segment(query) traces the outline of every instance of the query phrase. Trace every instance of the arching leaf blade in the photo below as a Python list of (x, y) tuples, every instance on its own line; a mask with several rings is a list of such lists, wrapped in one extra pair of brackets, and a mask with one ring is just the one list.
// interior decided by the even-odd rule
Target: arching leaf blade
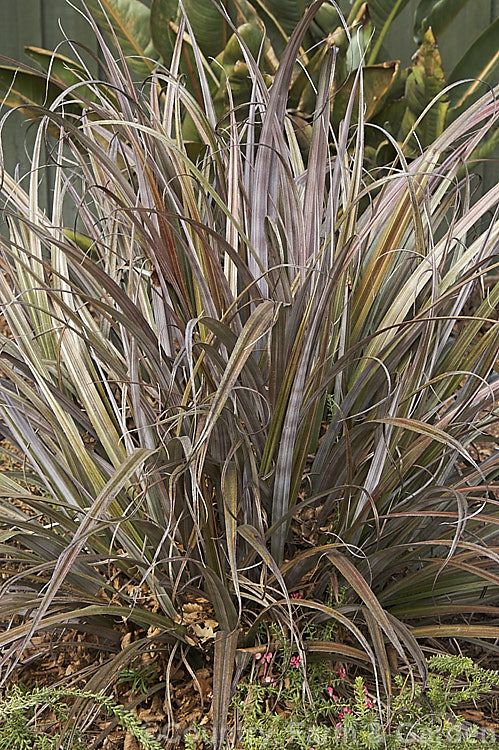
[(109, 25), (111, 25), (117, 40), (131, 70), (140, 75), (146, 76), (154, 69), (154, 61), (158, 56), (153, 44), (150, 31), (150, 10), (141, 0), (87, 0), (87, 6), (95, 20), (110, 39), (114, 42), (113, 34)]

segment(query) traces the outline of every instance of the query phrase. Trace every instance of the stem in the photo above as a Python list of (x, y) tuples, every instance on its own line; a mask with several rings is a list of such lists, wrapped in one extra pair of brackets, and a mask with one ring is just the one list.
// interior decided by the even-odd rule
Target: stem
[(355, 1), (352, 7), (348, 16), (347, 23), (350, 26), (353, 22), (364, 0), (355, 0)]

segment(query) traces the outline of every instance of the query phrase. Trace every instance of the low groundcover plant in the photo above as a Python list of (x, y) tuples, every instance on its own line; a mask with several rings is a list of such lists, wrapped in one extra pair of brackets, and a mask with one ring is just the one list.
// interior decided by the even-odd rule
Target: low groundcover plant
[[(137, 87), (123, 58), (115, 60), (91, 18), (102, 52), (102, 81), (83, 74), (46, 108), (38, 108), (39, 123), (28, 176), (3, 173), (0, 185), (7, 227), (1, 239), (0, 297), (6, 329), (0, 338), (0, 432), (23, 463), (0, 476), (2, 594), (0, 616), (11, 623), (0, 635), (3, 665), (12, 671), (33, 634), (75, 625), (82, 633), (98, 624), (103, 640), (116, 622), (133, 623), (145, 633), (97, 669), (86, 688), (99, 694), (142, 652), (156, 646), (169, 654), (167, 673), (191, 652), (213, 651), (213, 731), (215, 748), (223, 745), (231, 689), (261, 643), (257, 634), (274, 623), (289, 638), (297, 668), (307, 667), (303, 628), (333, 620), (339, 629), (315, 654), (370, 668), (377, 686), (368, 711), (389, 712), (382, 695), (390, 695), (392, 660), (426, 678), (421, 639), (458, 638), (483, 645), (497, 635), (497, 485), (499, 453), (480, 449), (497, 420), (498, 282), (498, 186), (477, 198), (471, 169), (482, 143), (497, 125), (499, 89), (489, 91), (413, 159), (418, 139), (392, 144), (398, 158), (386, 169), (374, 169), (365, 161), (361, 72), (339, 129), (330, 127), (329, 100), (334, 95), (335, 47), (327, 42), (317, 93), (309, 150), (305, 158), (285, 110), (301, 41), (321, 2), (312, 4), (290, 38), (273, 81), (264, 79), (243, 40), (239, 41), (252, 81), (244, 118), (230, 109), (218, 120), (194, 35), (188, 35), (199, 67), (199, 100), (190, 95), (178, 73), (184, 38), (179, 33), (170, 71), (159, 68)], [(185, 605), (197, 598), (205, 602), (214, 625), (205, 638), (184, 616)], [(47, 140), (54, 200), (49, 212), (42, 211), (37, 197), (45, 166), (39, 154)], [(185, 142), (182, 127), (187, 114), (197, 129), (198, 143)], [(116, 589), (111, 582), (117, 573), (125, 583)], [(150, 593), (147, 606), (140, 595), (144, 585)]]
[[(481, 668), (466, 657), (445, 655), (429, 657), (428, 662), (428, 691), (425, 697), (418, 685), (414, 690), (407, 678), (396, 677), (398, 690), (393, 700), (391, 721), (385, 725), (361, 675), (357, 676), (352, 687), (345, 679), (345, 670), (341, 666), (335, 675), (328, 674), (323, 664), (312, 664), (306, 674), (313, 697), (313, 707), (304, 705), (301, 695), (303, 676), (297, 662), (290, 661), (285, 647), (281, 655), (271, 654), (275, 675), (284, 668), (278, 680), (266, 681), (265, 670), (253, 670), (248, 680), (241, 682), (231, 704), (233, 717), (231, 738), (234, 746), (247, 750), (259, 750), (270, 746), (280, 750), (326, 750), (330, 748), (368, 750), (372, 748), (443, 750), (448, 747), (490, 749), (499, 747), (499, 741), (494, 732), (465, 721), (459, 714), (459, 707), (465, 701), (482, 697), (499, 684), (499, 672)], [(202, 727), (197, 727), (185, 736), (186, 748), (196, 748), (201, 740), (207, 748), (211, 746), (209, 735)], [(255, 655), (255, 660), (265, 659), (268, 653)]]
[[(132, 737), (140, 743), (143, 750), (161, 750), (163, 746), (137, 719), (135, 715), (107, 696), (73, 688), (35, 688), (29, 691), (16, 685), (0, 703), (0, 750), (25, 750), (25, 748), (36, 748), (42, 750), (57, 750), (60, 746), (57, 737), (51, 737), (44, 729), (39, 717), (37, 722), (30, 722), (35, 709), (49, 708), (54, 713), (58, 721), (63, 721), (69, 717), (68, 701), (76, 698), (90, 701), (108, 716), (115, 718), (123, 729)], [(65, 746), (70, 750), (82, 750), (89, 745), (78, 731), (69, 744)]]

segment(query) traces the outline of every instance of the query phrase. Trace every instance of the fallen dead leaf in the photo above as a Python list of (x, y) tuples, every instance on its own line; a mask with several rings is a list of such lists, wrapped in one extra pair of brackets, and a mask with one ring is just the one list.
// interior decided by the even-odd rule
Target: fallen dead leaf
[(201, 622), (195, 623), (191, 625), (190, 629), (195, 636), (203, 643), (215, 637), (215, 631), (218, 627), (218, 622), (212, 619), (208, 619)]
[(122, 651), (123, 650), (131, 643), (132, 639), (132, 634), (131, 632), (127, 632), (123, 637), (120, 643)]
[(461, 715), (467, 720), (474, 722), (480, 722), (483, 718), (485, 714), (481, 711), (477, 710), (473, 710), (469, 709), (471, 710), (462, 711)]
[(128, 731), (127, 733), (124, 742), (124, 746), (123, 750), (140, 750), (140, 747), (137, 742), (135, 738)]

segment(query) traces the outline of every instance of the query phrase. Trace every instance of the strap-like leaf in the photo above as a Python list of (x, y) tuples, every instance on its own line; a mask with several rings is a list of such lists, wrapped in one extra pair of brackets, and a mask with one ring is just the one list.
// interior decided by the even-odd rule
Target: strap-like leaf
[(230, 357), (225, 371), (216, 392), (205, 424), (194, 450), (198, 449), (209, 436), (229, 397), (238, 377), (246, 362), (252, 353), (255, 345), (267, 331), (271, 324), (274, 317), (275, 309), (274, 302), (266, 301), (257, 307), (255, 311), (251, 314), (239, 336)]
[[(46, 629), (72, 621), (95, 617), (101, 617), (124, 618), (136, 623), (141, 627), (149, 628), (151, 626), (159, 628), (165, 632), (175, 633), (175, 638), (186, 642), (185, 637), (186, 632), (185, 627), (175, 624), (167, 617), (136, 606), (123, 606), (102, 604), (104, 605), (91, 605), (70, 610), (63, 610), (46, 616), (39, 623), (40, 629)], [(0, 633), (0, 647), (13, 643), (23, 638), (29, 638), (32, 628), (32, 621), (28, 621), (15, 626)]]
[(238, 614), (232, 601), (230, 593), (226, 585), (220, 579), (213, 570), (194, 561), (198, 566), (205, 580), (208, 593), (212, 604), (215, 611), (215, 615), (223, 632), (230, 633), (237, 629), (238, 621)]
[(363, 664), (371, 662), (368, 655), (361, 650), (347, 644), (330, 641), (323, 641), (311, 640), (305, 642), (305, 651), (316, 654), (333, 654), (343, 660)]
[(441, 625), (432, 625), (417, 627), (412, 630), (412, 634), (416, 639), (441, 638), (458, 638), (467, 639), (484, 638), (496, 640), (499, 638), (499, 627), (492, 625), (464, 625), (443, 624)]
[(254, 527), (249, 525), (243, 525), (238, 528), (238, 531), (243, 538), (251, 545), (260, 556), (275, 576), (280, 585), (282, 590), (285, 595), (287, 594), (287, 589), (283, 578), (278, 566), (266, 547), (264, 539)]
[(142, 465), (147, 458), (154, 454), (155, 450), (137, 449), (127, 458), (106, 484), (79, 525), (73, 539), (60, 556), (42, 601), (31, 623), (30, 629), (26, 637), (25, 644), (35, 631), (54, 598), (92, 531), (102, 516), (118, 494)]
[(431, 440), (435, 440), (446, 445), (451, 448), (458, 451), (466, 460), (476, 466), (476, 464), (469, 452), (454, 438), (450, 435), (442, 430), (430, 424), (416, 420), (400, 417), (386, 417), (373, 420), (375, 422), (403, 428), (425, 436)]
[(352, 620), (338, 610), (323, 604), (310, 600), (300, 599), (294, 601), (295, 606), (302, 608), (314, 610), (325, 614), (342, 625), (351, 632), (363, 648), (373, 666), (375, 666), (376, 662), (374, 653), (367, 639), (360, 629), (354, 624)]
[(237, 466), (232, 459), (224, 467), (222, 474), (222, 483), (221, 483), (224, 505), (224, 516), (227, 545), (227, 550), (234, 588), (237, 595), (240, 599), (239, 583), (236, 556), (237, 526), (238, 498), (238, 477)]
[(349, 559), (343, 554), (335, 550), (332, 550), (327, 553), (327, 556), (352, 587), (368, 608), (375, 619), (386, 634), (402, 658), (406, 661), (404, 650), (399, 638), (392, 625), (387, 614), (381, 606), (377, 598), (363, 577)]
[(409, 0), (370, 0), (369, 5), (369, 11), (373, 22), (374, 30), (374, 46), (368, 61), (369, 66), (376, 61), (384, 39), (393, 21), (408, 3)]
[(231, 695), (231, 686), (238, 636), (237, 631), (227, 633), (222, 631), (217, 636), (215, 641), (213, 673), (213, 742), (214, 750), (219, 750), (223, 747), (227, 726), (227, 716)]

